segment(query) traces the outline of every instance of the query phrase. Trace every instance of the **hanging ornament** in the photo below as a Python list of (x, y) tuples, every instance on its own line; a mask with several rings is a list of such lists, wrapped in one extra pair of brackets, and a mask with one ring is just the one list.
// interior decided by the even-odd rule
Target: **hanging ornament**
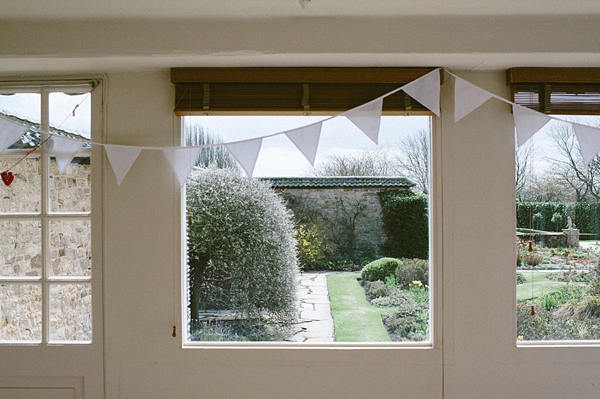
[(0, 174), (2, 179), (2, 180), (6, 186), (10, 186), (14, 179), (14, 175), (12, 172), (8, 171), (5, 171)]

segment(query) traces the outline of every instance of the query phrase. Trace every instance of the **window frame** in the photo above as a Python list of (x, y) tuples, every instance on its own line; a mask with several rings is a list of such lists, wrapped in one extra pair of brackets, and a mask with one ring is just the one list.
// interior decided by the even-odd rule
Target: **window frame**
[[(40, 177), (40, 212), (0, 213), (0, 221), (25, 221), (30, 220), (39, 221), (41, 225), (41, 252), (42, 264), (40, 276), (32, 276), (0, 277), (0, 283), (40, 285), (42, 290), (41, 309), (42, 336), (40, 340), (31, 341), (19, 340), (0, 340), (0, 346), (36, 346), (43, 347), (67, 345), (71, 347), (86, 346), (102, 342), (102, 182), (102, 148), (98, 145), (80, 149), (77, 156), (90, 157), (90, 170), (92, 183), (90, 196), (91, 208), (88, 212), (53, 211), (51, 207), (50, 188), (50, 159), (55, 155), (43, 145), (34, 153), (26, 157), (32, 159), (39, 159), (41, 172)], [(91, 105), (90, 142), (102, 142), (103, 132), (103, 112), (102, 107), (103, 89), (102, 80), (92, 79), (74, 79), (57, 81), (20, 81), (0, 82), (0, 93), (40, 93), (40, 122), (41, 140), (48, 138), (50, 129), (50, 93), (89, 93)], [(50, 289), (57, 285), (89, 284), (92, 293), (91, 314), (91, 340), (50, 340)], [(90, 222), (90, 237), (93, 265), (90, 276), (51, 276), (49, 271), (51, 257), (50, 226), (53, 221), (81, 220)], [(23, 150), (8, 150), (3, 153), (3, 157), (13, 157), (17, 160), (23, 156)]]
[[(187, 232), (186, 203), (186, 187), (180, 187), (175, 177), (173, 181), (174, 203), (179, 205), (175, 210), (176, 231), (175, 260), (181, 266), (176, 269), (174, 278), (178, 283), (177, 320), (173, 328), (174, 338), (180, 332), (179, 344), (181, 348), (212, 349), (224, 348), (253, 349), (261, 348), (282, 349), (423, 349), (441, 351), (443, 322), (442, 313), (442, 247), (442, 179), (441, 150), (441, 119), (429, 112), (430, 119), (429, 140), (429, 204), (428, 208), (429, 220), (429, 272), (430, 340), (422, 342), (358, 343), (353, 342), (315, 343), (271, 342), (195, 342), (187, 340), (187, 303), (188, 285), (186, 268), (187, 264), (187, 246), (186, 242)], [(174, 126), (175, 146), (184, 145), (183, 117), (187, 115), (176, 115)], [(235, 115), (297, 115), (297, 113), (272, 112), (268, 113), (239, 112)], [(231, 115), (231, 112), (211, 112), (211, 115)], [(381, 115), (399, 115), (393, 111), (383, 111)], [(411, 115), (404, 112), (405, 117)]]

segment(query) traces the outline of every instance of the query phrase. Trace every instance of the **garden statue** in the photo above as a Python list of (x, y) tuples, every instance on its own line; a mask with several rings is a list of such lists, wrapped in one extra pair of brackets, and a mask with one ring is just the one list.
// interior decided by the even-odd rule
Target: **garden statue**
[(572, 220), (570, 216), (568, 216), (568, 220), (567, 227), (568, 230), (572, 230), (573, 228)]

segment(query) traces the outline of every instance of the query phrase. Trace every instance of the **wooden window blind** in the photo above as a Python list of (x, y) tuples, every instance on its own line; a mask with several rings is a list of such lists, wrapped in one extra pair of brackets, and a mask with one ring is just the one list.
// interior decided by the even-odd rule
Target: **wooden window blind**
[[(182, 116), (208, 113), (225, 114), (274, 113), (299, 114), (306, 113), (324, 114), (342, 112), (370, 101), (420, 77), (436, 68), (171, 68), (171, 80), (175, 85), (175, 114)], [(383, 111), (387, 113), (413, 113), (430, 114), (429, 110), (401, 90), (385, 98), (383, 104)]]
[(512, 68), (507, 71), (507, 80), (512, 92), (512, 101), (520, 105), (548, 114), (583, 115), (581, 114), (596, 115), (600, 114), (600, 68)]

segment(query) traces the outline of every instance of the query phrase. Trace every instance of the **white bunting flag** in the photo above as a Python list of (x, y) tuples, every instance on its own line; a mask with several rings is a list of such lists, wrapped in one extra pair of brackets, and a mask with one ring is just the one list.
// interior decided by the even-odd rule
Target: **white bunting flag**
[(295, 129), (286, 133), (287, 137), (291, 140), (313, 166), (315, 161), (319, 141), (322, 127), (322, 123), (319, 123)]
[(53, 147), (52, 152), (54, 153), (60, 174), (62, 174), (66, 168), (71, 162), (75, 156), (79, 151), (83, 145), (83, 142), (78, 140), (69, 139), (55, 135), (52, 138), (53, 143)]
[(455, 78), (455, 100), (454, 104), (455, 108), (455, 123), (476, 109), (492, 97), (492, 94), (460, 78)]
[(248, 177), (252, 177), (256, 163), (262, 144), (262, 137), (257, 139), (250, 140), (234, 143), (226, 144), (225, 146), (232, 155), (245, 171)]
[(596, 155), (600, 150), (600, 129), (598, 128), (576, 124), (573, 124), (574, 131), (578, 140), (581, 153), (583, 157), (584, 163), (586, 166), (593, 160)]
[(28, 127), (21, 125), (9, 120), (0, 117), (0, 153), (5, 151), (7, 149), (19, 139), (28, 129)]
[(551, 119), (551, 118), (543, 114), (519, 105), (513, 104), (513, 112), (514, 120), (517, 136), (517, 146), (519, 147), (525, 143), (530, 138), (547, 124)]
[(116, 177), (118, 186), (119, 186), (139, 155), (142, 149), (142, 147), (113, 145), (104, 145), (108, 158)]
[(181, 186), (184, 185), (203, 148), (197, 147), (183, 148), (167, 148), (163, 150), (165, 156), (169, 163), (173, 168), (174, 171)]
[(440, 79), (440, 70), (436, 69), (417, 79), (403, 86), (402, 90), (407, 94), (432, 111), (435, 115), (440, 116), (440, 88), (441, 84)]
[(345, 116), (376, 144), (378, 144), (378, 140), (381, 118), (383, 99), (377, 99), (350, 110), (343, 113)]

